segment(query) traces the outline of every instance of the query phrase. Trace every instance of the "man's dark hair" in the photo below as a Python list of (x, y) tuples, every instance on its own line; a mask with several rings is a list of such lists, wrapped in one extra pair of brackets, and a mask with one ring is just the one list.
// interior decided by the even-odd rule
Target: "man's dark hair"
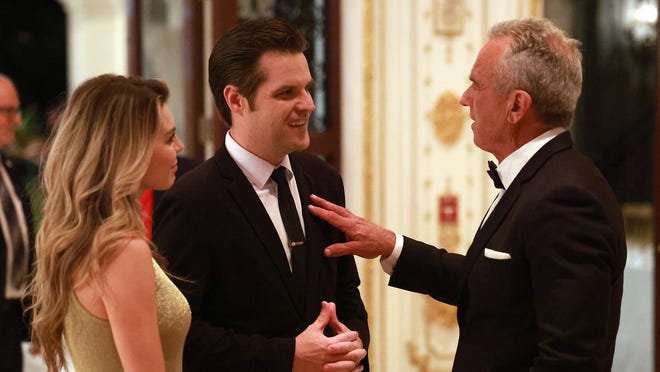
[(241, 94), (246, 97), (251, 108), (253, 107), (253, 99), (258, 86), (266, 79), (264, 72), (260, 69), (259, 64), (260, 57), (266, 52), (275, 51), (294, 54), (303, 52), (309, 47), (309, 43), (299, 31), (290, 22), (280, 19), (266, 19), (248, 20), (231, 29), (217, 40), (209, 58), (209, 86), (214, 97), (216, 106), (221, 116), (230, 128), (232, 124), (230, 110), (222, 92), (227, 85), (235, 85)]

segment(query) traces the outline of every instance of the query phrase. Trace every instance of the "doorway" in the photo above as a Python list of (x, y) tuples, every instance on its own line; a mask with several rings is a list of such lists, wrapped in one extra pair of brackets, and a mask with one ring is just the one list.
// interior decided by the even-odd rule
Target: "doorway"
[(628, 248), (620, 326), (618, 332), (613, 371), (644, 372), (660, 370), (656, 359), (658, 345), (654, 341), (656, 318), (654, 307), (660, 297), (655, 271), (654, 226), (654, 192), (660, 185), (654, 183), (660, 176), (654, 161), (654, 138), (657, 134), (656, 114), (657, 106), (657, 52), (656, 41), (657, 0), (555, 0), (545, 2), (545, 15), (582, 42), (583, 62), (583, 90), (571, 131), (577, 149), (592, 158), (612, 187), (622, 207)]

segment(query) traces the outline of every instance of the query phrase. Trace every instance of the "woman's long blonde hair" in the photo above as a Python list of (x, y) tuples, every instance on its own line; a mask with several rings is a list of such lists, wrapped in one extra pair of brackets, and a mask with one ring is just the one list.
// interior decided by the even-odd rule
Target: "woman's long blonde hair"
[(31, 297), (32, 325), (32, 342), (40, 349), (49, 370), (56, 371), (65, 366), (62, 336), (64, 329), (64, 322), (73, 288), (73, 274), (80, 283), (88, 281), (103, 288), (102, 271), (123, 240), (132, 237), (144, 238), (145, 234), (138, 197), (141, 181), (149, 164), (154, 140), (159, 126), (159, 108), (166, 101), (169, 91), (164, 82), (157, 80), (111, 75), (101, 75), (85, 82), (73, 92), (61, 114), (50, 140), (50, 150), (42, 176), (45, 198), (42, 221), (36, 237), (36, 263), (34, 275), (28, 293)]

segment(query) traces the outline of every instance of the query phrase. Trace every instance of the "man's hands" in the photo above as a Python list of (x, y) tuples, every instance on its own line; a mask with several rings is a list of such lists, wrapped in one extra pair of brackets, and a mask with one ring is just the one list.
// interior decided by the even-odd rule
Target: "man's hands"
[[(316, 321), (310, 325), (300, 334), (295, 339), (295, 353), (293, 367), (293, 372), (306, 371), (353, 371), (360, 372), (363, 368), (359, 363), (367, 355), (357, 332), (351, 331), (337, 319), (335, 304), (323, 301), (321, 311)], [(329, 338), (322, 333), (328, 325), (337, 335)]]
[(395, 233), (391, 231), (381, 227), (353, 214), (346, 209), (315, 195), (311, 195), (311, 200), (313, 204), (308, 206), (309, 211), (319, 218), (324, 220), (345, 233), (348, 242), (344, 243), (336, 243), (326, 247), (324, 252), (326, 256), (333, 257), (351, 254), (360, 256), (364, 258), (374, 258), (379, 256), (388, 257), (393, 251), (396, 239)]
[[(337, 319), (335, 303), (324, 302), (317, 320), (296, 337), (296, 341), (293, 371), (342, 371), (358, 372), (363, 370), (360, 361), (367, 355), (357, 331), (352, 331)], [(325, 248), (324, 254), (331, 257), (353, 254), (368, 258), (372, 258), (382, 255), (389, 256), (393, 250), (396, 238), (394, 233), (354, 215), (344, 208), (312, 194), (311, 199), (314, 205), (307, 206), (311, 213), (341, 230), (347, 235), (348, 242), (333, 244)], [(335, 332), (336, 336), (328, 338), (323, 333), (324, 329), (328, 326)]]

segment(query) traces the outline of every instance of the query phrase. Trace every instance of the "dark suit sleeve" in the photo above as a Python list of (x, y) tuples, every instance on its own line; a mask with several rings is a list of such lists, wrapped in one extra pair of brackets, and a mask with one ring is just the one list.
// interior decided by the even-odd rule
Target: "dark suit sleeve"
[(440, 249), (416, 240), (404, 237), (403, 249), (395, 267), (389, 282), (390, 286), (429, 295), (435, 299), (451, 305), (457, 305), (459, 293), (462, 282), (464, 255), (449, 253), (445, 249)]
[(612, 308), (612, 301), (620, 301), (621, 294), (613, 283), (624, 280), (621, 273), (625, 257), (617, 257), (618, 252), (625, 254), (625, 249), (620, 249), (622, 232), (612, 220), (614, 206), (594, 195), (592, 190), (576, 186), (570, 186), (557, 189), (528, 210), (528, 222), (519, 232), (525, 234), (524, 253), (528, 261), (538, 330), (538, 352), (530, 371), (592, 371), (603, 370), (608, 363), (601, 360), (612, 353), (606, 342), (616, 330), (617, 321), (612, 322), (613, 317), (617, 319), (619, 315), (606, 310)]
[(184, 349), (184, 371), (262, 371), (264, 366), (273, 371), (290, 371), (292, 366), (295, 343), (293, 338), (268, 338), (258, 335), (239, 334), (201, 319), (205, 311), (203, 298), (209, 283), (212, 270), (212, 244), (218, 245), (222, 244), (217, 236), (211, 236), (214, 230), (207, 220), (208, 206), (204, 206), (200, 198), (188, 198), (171, 190), (164, 195), (153, 219), (158, 222), (154, 230), (154, 241), (169, 261), (168, 269), (172, 274), (184, 276), (184, 280), (175, 281), (188, 300), (192, 313), (192, 321)]

